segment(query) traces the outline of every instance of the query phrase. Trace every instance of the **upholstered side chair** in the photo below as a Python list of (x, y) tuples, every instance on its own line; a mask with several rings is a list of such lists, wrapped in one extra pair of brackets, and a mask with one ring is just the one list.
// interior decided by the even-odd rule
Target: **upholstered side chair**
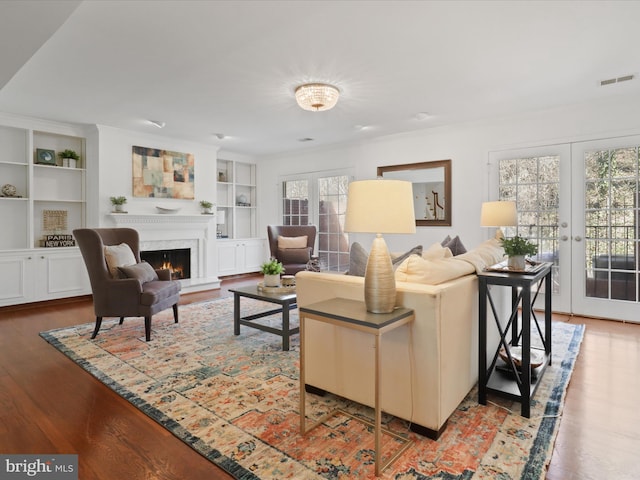
[(90, 279), (96, 318), (95, 328), (91, 338), (95, 339), (100, 329), (103, 317), (120, 317), (120, 325), (126, 317), (144, 317), (146, 342), (151, 339), (151, 318), (155, 314), (172, 306), (175, 323), (178, 323), (178, 303), (180, 296), (181, 285), (179, 281), (171, 279), (171, 273), (167, 269), (155, 270), (148, 264), (140, 260), (138, 231), (130, 228), (97, 228), (95, 229), (75, 229), (73, 234), (82, 254)]
[[(316, 226), (312, 225), (295, 226), (275, 225), (267, 225), (268, 237), (271, 257), (275, 258), (282, 263), (285, 268), (285, 273), (292, 275), (300, 271), (305, 270), (309, 261), (312, 258), (316, 236)], [(306, 236), (306, 242), (301, 238)], [(285, 237), (280, 240), (279, 237)]]

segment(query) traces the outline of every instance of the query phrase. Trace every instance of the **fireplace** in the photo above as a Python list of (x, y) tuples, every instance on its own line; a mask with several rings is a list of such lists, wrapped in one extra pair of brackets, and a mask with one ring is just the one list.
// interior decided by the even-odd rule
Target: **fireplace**
[(149, 263), (155, 269), (169, 269), (174, 280), (181, 280), (191, 278), (191, 248), (177, 248), (175, 249), (149, 250), (140, 252), (141, 259)]
[[(180, 279), (183, 293), (196, 292), (220, 287), (220, 282), (215, 273), (215, 264), (214, 260), (216, 232), (215, 225), (215, 216), (196, 214), (192, 215), (145, 213), (130, 213), (125, 215), (113, 213), (108, 215), (115, 226), (133, 228), (139, 231), (141, 258), (147, 259), (147, 254), (154, 255), (158, 251), (188, 250), (189, 259), (181, 260), (182, 265), (178, 270), (175, 259), (168, 259), (174, 271), (173, 278)], [(151, 265), (161, 267), (165, 260), (161, 256), (159, 261), (152, 257), (147, 260)]]

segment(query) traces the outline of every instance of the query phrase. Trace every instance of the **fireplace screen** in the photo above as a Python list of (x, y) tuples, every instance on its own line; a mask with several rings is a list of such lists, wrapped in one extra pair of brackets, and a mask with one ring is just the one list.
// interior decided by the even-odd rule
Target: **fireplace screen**
[(155, 269), (169, 269), (172, 274), (172, 279), (187, 279), (191, 277), (190, 267), (191, 261), (189, 248), (182, 249), (140, 251), (141, 259), (149, 263)]

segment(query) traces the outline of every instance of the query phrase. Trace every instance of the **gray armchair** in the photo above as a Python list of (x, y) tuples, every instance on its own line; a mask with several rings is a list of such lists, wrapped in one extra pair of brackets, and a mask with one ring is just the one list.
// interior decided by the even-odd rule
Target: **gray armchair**
[[(279, 225), (270, 225), (267, 227), (271, 258), (275, 258), (282, 263), (285, 268), (285, 273), (293, 275), (301, 270), (305, 270), (308, 262), (312, 258), (316, 235), (316, 227), (313, 225), (291, 226)], [(307, 236), (307, 241), (306, 246), (302, 248), (296, 248), (282, 249), (278, 248), (278, 236), (289, 237), (296, 237)]]
[(136, 277), (135, 267), (127, 269), (132, 278), (115, 278), (109, 270), (105, 256), (104, 247), (126, 244), (130, 247), (136, 262), (140, 265), (139, 244), (139, 236), (136, 230), (128, 228), (98, 228), (94, 229), (75, 229), (73, 234), (82, 254), (89, 276), (92, 290), (96, 323), (91, 339), (95, 338), (99, 331), (103, 317), (120, 317), (120, 325), (126, 317), (145, 317), (145, 340), (150, 341), (152, 315), (172, 306), (175, 322), (178, 323), (178, 304), (181, 286), (180, 282), (171, 280), (170, 270), (153, 270), (147, 265), (143, 265), (148, 271)]

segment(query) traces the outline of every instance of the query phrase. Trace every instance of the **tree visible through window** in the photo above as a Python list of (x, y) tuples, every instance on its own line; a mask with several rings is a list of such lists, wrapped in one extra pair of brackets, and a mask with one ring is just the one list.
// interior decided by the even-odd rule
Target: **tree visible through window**
[(282, 208), (284, 225), (303, 225), (314, 224), (318, 226), (317, 235), (318, 243), (316, 252), (322, 270), (347, 271), (349, 262), (349, 245), (348, 236), (344, 231), (348, 186), (350, 177), (346, 175), (310, 174), (305, 178), (284, 180), (282, 184)]
[(506, 227), (505, 235), (509, 237), (518, 234), (533, 241), (538, 244), (538, 259), (542, 261), (553, 262), (552, 272), (554, 293), (558, 293), (559, 277), (558, 227), (559, 189), (559, 157), (554, 155), (536, 157), (507, 159), (499, 161), (499, 200), (510, 200), (516, 202), (518, 213), (518, 225), (514, 227)]

